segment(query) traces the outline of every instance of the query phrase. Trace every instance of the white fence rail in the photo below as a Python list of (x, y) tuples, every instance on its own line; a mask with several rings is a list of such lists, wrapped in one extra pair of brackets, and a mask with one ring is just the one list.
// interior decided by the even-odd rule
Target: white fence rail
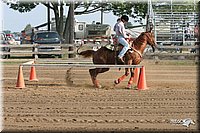
[[(32, 55), (35, 58), (37, 59), (38, 57), (38, 55), (52, 55), (50, 54), (54, 55), (59, 54), (63, 55), (64, 54), (68, 54), (69, 59), (70, 57), (70, 56), (75, 54), (76, 51), (75, 51), (77, 44), (62, 44), (58, 45), (52, 44), (24, 44), (20, 45), (0, 45), (1, 49), (4, 48), (9, 48), (9, 52), (8, 50), (2, 50), (1, 56), (2, 55), (25, 55), (23, 56), (30, 54), (28, 55)], [(48, 47), (61, 48), (61, 50), (59, 51), (51, 51), (39, 52), (38, 49), (39, 46), (44, 46)]]
[[(67, 54), (68, 56), (68, 58), (76, 58), (76, 51), (79, 45), (80, 44), (61, 44), (61, 51), (53, 52), (38, 52), (37, 49), (39, 45), (33, 44), (34, 45), (28, 44), (24, 44), (22, 45), (0, 45), (1, 48), (6, 47), (10, 48), (10, 52), (4, 51), (2, 51), (1, 55), (21, 55), (26, 56), (27, 54), (32, 55), (34, 56), (32, 57), (36, 59), (38, 58), (37, 55), (39, 54), (43, 55), (48, 54)], [(148, 52), (144, 54), (147, 55), (151, 55), (149, 56), (157, 55), (155, 56), (163, 55), (163, 54), (167, 56), (167, 55), (174, 56), (172, 55), (177, 55), (182, 56), (180, 55), (187, 56), (197, 56), (198, 54), (198, 52), (199, 46), (159, 46), (159, 51), (159, 52), (155, 53)], [(183, 50), (188, 51), (192, 49), (196, 49), (197, 52), (195, 53), (175, 53), (164, 53), (160, 52), (161, 51), (176, 51), (177, 49), (179, 50)], [(59, 45), (55, 45), (49, 44), (49, 46), (57, 46)], [(91, 45), (83, 44), (86, 46), (93, 46), (95, 45)], [(12, 51), (15, 50), (17, 51)]]
[(82, 67), (91, 68), (95, 68), (93, 67), (98, 68), (140, 68), (143, 66), (139, 65), (103, 65), (105, 64), (100, 65), (86, 64), (69, 64), (71, 63), (67, 64), (69, 63), (65, 64), (57, 64), (59, 63), (53, 64), (32, 64), (26, 63), (28, 64), (23, 63), (25, 64), (21, 64), (21, 66), (49, 66), (47, 67), (51, 66), (53, 67), (57, 66), (56, 67), (60, 66), (65, 67), (79, 67), (84, 68)]

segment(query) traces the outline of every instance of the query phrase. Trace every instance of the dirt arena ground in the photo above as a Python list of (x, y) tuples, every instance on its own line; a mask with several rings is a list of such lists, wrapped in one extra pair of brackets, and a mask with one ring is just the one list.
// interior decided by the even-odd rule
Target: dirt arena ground
[[(37, 66), (36, 71), (39, 82), (33, 82), (29, 81), (30, 67), (23, 67), (23, 71), (26, 88), (22, 89), (16, 89), (17, 74), (19, 65), (19, 63), (2, 63), (4, 68), (2, 76), (3, 106), (3, 127), (4, 131), (64, 131), (129, 131), (133, 132), (144, 131), (197, 131), (198, 127), (198, 111), (197, 107), (199, 98), (197, 97), (198, 67), (193, 61), (173, 60), (162, 60), (157, 64), (151, 60), (144, 60), (141, 64), (145, 66), (146, 74), (146, 81), (149, 89), (138, 91), (134, 85), (132, 89), (125, 89), (128, 79), (127, 77), (121, 84), (113, 87), (113, 81), (123, 74), (124, 70), (112, 69), (106, 73), (99, 75), (99, 80), (103, 87), (100, 89), (93, 88), (87, 68), (73, 68), (68, 72), (69, 68), (61, 67), (45, 67)], [(196, 124), (191, 124), (187, 127), (182, 125), (185, 118), (190, 118)], [(69, 78), (73, 83), (67, 81)]]

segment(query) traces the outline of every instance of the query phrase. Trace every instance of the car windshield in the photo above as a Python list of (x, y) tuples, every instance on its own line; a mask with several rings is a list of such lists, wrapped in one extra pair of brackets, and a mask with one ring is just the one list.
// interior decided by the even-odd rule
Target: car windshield
[(59, 35), (57, 33), (53, 32), (48, 32), (46, 33), (37, 33), (36, 38), (45, 39), (52, 39), (59, 38)]

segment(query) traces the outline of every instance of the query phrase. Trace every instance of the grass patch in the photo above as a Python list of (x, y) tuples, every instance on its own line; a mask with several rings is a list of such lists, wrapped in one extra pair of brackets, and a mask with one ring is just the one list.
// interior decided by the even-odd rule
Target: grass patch
[(24, 61), (9, 61), (5, 62), (2, 62), (2, 65), (13, 65), (25, 63)]
[(22, 64), (27, 62), (31, 60), (32, 59), (10, 59), (8, 60), (2, 60), (1, 63), (3, 65), (11, 65)]
[(194, 64), (196, 63), (192, 60), (160, 60), (159, 63), (161, 65), (178, 65), (176, 66), (189, 65), (194, 66), (198, 64)]
[(149, 64), (156, 65), (166, 65), (181, 66), (198, 66), (198, 64), (196, 64), (194, 60), (159, 60), (149, 59), (145, 59), (147, 60), (143, 60), (140, 65), (146, 65), (144, 64), (148, 65), (146, 64), (151, 65)]

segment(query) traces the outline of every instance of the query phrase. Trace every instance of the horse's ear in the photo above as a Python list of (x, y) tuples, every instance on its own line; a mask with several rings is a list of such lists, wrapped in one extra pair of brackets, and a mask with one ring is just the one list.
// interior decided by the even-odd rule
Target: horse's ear
[(153, 26), (150, 26), (149, 31), (150, 32), (152, 32), (153, 28)]
[(149, 32), (152, 32), (153, 26), (153, 24), (150, 24)]

